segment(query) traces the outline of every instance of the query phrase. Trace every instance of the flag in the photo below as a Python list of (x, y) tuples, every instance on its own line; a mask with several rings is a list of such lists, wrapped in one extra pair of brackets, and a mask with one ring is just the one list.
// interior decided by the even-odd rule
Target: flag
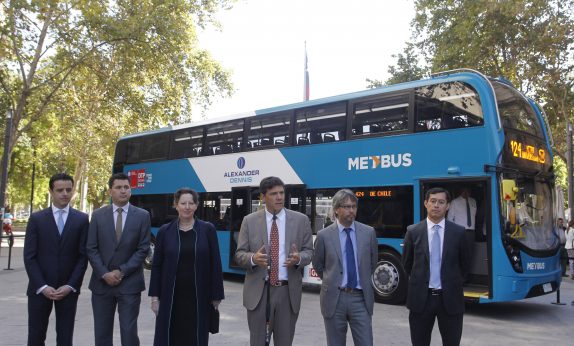
[(309, 81), (308, 62), (306, 45), (306, 41), (305, 43), (305, 47), (304, 66), (304, 101), (310, 100), (309, 99), (310, 94)]

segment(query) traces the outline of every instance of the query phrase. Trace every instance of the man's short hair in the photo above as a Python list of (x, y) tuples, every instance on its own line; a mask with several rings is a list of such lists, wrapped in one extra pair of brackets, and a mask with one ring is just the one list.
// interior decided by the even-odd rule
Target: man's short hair
[(55, 181), (60, 181), (58, 180), (67, 181), (71, 181), (73, 187), (74, 183), (74, 181), (72, 177), (66, 173), (62, 172), (61, 173), (57, 173), (51, 176), (50, 180), (49, 181), (49, 188), (51, 191), (53, 190)]
[(265, 178), (261, 180), (259, 188), (260, 188), (260, 193), (264, 195), (269, 190), (277, 186), (281, 186), (284, 187), (284, 183), (283, 182), (280, 178), (272, 176)]
[(428, 201), (430, 197), (431, 194), (445, 193), (447, 199), (447, 203), (450, 203), (451, 199), (451, 196), (449, 192), (445, 189), (441, 187), (434, 187), (426, 191), (425, 197), (425, 201)]
[(129, 178), (126, 174), (119, 172), (121, 173), (116, 173), (111, 176), (108, 181), (108, 187), (111, 189), (115, 180), (128, 180), (129, 182)]

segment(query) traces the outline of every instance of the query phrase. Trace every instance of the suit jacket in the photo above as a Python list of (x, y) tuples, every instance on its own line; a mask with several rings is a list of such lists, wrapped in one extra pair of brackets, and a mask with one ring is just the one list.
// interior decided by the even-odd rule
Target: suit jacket
[(34, 213), (30, 217), (27, 225), (24, 249), (24, 263), (29, 279), (27, 295), (35, 295), (37, 290), (43, 286), (48, 285), (56, 289), (64, 284), (73, 287), (79, 293), (80, 289), (87, 266), (86, 245), (86, 240), (88, 229), (88, 215), (70, 207), (68, 216), (62, 234), (60, 236), (51, 207)]
[[(236, 262), (247, 271), (243, 291), (243, 305), (249, 310), (254, 310), (262, 297), (267, 272), (266, 268), (251, 265), (251, 257), (264, 245), (268, 245), (267, 226), (264, 208), (246, 216), (243, 220), (240, 230), (235, 258)], [(299, 313), (302, 289), (303, 267), (310, 263), (313, 254), (312, 239), (312, 234), (309, 220), (306, 215), (292, 210), (285, 209), (286, 214), (285, 225), (285, 251), (289, 254), (292, 244), (296, 244), (301, 260), (299, 266), (292, 266), (288, 268), (289, 293), (291, 306), (294, 313)]]
[[(463, 283), (469, 269), (469, 252), (465, 238), (465, 228), (445, 219), (445, 225), (441, 266), (441, 279), (443, 302), (446, 311), (450, 314), (464, 313), (464, 300)], [(421, 312), (424, 308), (428, 294), (430, 275), (430, 261), (427, 223), (426, 218), (419, 223), (409, 226), (405, 236), (402, 262), (409, 279), (407, 298), (407, 307), (414, 312)]]
[[(315, 247), (313, 259), (313, 267), (322, 280), (320, 299), (321, 311), (324, 317), (331, 318), (334, 314), (339, 297), (341, 284), (343, 276), (343, 261), (347, 260), (342, 255), (338, 224), (334, 223), (329, 226), (319, 231), (315, 243)], [(378, 248), (376, 236), (374, 229), (367, 225), (355, 221), (356, 242), (359, 277), (367, 311), (371, 315), (373, 314), (374, 300), (374, 293), (371, 281), (371, 276), (376, 267), (378, 259)]]
[(87, 252), (90, 263), (93, 269), (89, 287), (94, 293), (103, 294), (112, 288), (102, 279), (104, 274), (117, 268), (125, 275), (122, 281), (118, 286), (121, 294), (134, 294), (145, 290), (145, 285), (142, 264), (149, 250), (150, 238), (150, 217), (147, 211), (130, 204), (119, 244), (116, 238), (112, 205), (105, 206), (93, 212), (89, 227), (87, 243)]

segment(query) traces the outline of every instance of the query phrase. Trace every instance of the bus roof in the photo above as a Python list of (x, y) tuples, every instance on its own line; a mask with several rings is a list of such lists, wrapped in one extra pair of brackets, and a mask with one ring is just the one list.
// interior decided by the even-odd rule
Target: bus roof
[(408, 88), (424, 86), (431, 82), (436, 83), (437, 80), (451, 80), (463, 76), (488, 80), (488, 78), (479, 72), (471, 69), (456, 69), (458, 70), (447, 71), (434, 74), (427, 78), (385, 86), (354, 92), (294, 103), (268, 108), (240, 113), (177, 125), (171, 125), (161, 128), (132, 134), (121, 137), (120, 140), (133, 138), (175, 130), (201, 126), (233, 120), (241, 119), (254, 116), (258, 116), (285, 111), (322, 105), (332, 103), (344, 101), (349, 99), (366, 97), (380, 94), (383, 92), (389, 92), (396, 91)]

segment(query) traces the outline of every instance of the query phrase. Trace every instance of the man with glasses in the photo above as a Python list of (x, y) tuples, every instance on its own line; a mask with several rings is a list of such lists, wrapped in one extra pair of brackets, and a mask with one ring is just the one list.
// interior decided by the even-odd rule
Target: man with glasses
[(353, 340), (355, 345), (373, 345), (372, 318), (374, 303), (374, 292), (371, 283), (371, 276), (376, 266), (378, 260), (376, 235), (373, 228), (355, 221), (358, 200), (354, 193), (346, 188), (337, 192), (334, 196), (332, 202), (333, 215), (336, 222), (318, 232), (313, 259), (314, 268), (322, 280), (322, 287), (320, 295), (321, 314), (323, 315), (328, 346), (345, 345), (346, 341), (347, 325), (350, 325)]
[(407, 307), (410, 311), (409, 318), (412, 345), (430, 345), (432, 330), (436, 318), (438, 322), (439, 328), (444, 345), (460, 345), (463, 323), (464, 303), (463, 282), (468, 271), (469, 261), (464, 227), (444, 219), (450, 204), (450, 195), (448, 191), (439, 187), (428, 189), (425, 195), (424, 205), (427, 211), (427, 218), (419, 223), (408, 227), (405, 235), (402, 262), (409, 278), (409, 284), (407, 298)]

